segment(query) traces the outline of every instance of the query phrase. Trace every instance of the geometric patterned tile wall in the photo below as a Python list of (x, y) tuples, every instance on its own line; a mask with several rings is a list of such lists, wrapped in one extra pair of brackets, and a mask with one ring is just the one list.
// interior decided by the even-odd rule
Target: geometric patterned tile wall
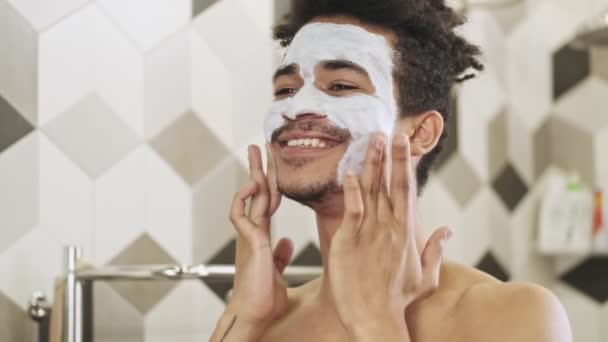
[[(63, 271), (62, 247), (69, 243), (83, 246), (85, 257), (96, 265), (158, 263), (229, 263), (234, 255), (234, 231), (226, 218), (232, 195), (247, 179), (246, 145), (263, 142), (260, 126), (271, 98), (270, 76), (277, 56), (268, 28), (285, 9), (286, 1), (260, 0), (130, 0), (58, 0), (44, 3), (25, 0), (0, 0), (0, 235), (0, 342), (33, 341), (36, 328), (25, 315), (26, 298), (36, 289), (51, 295), (53, 279)], [(549, 173), (576, 168), (586, 182), (608, 189), (608, 164), (604, 150), (608, 143), (608, 49), (576, 50), (569, 44), (579, 24), (608, 6), (608, 0), (570, 1), (529, 0), (509, 9), (472, 10), (462, 33), (484, 47), (486, 72), (459, 89), (454, 99), (450, 141), (420, 201), (428, 229), (447, 223), (457, 231), (448, 248), (449, 258), (478, 267), (501, 279), (536, 281), (554, 290), (570, 313), (576, 341), (603, 342), (608, 339), (608, 258), (597, 257), (565, 262), (563, 268), (534, 252), (537, 215), (544, 181)], [(175, 341), (206, 340), (223, 308), (227, 288), (200, 282), (138, 284), (129, 282), (95, 284), (95, 341)], [(274, 219), (273, 241), (287, 235), (295, 241), (294, 265), (320, 264), (314, 217), (299, 205), (286, 200)]]

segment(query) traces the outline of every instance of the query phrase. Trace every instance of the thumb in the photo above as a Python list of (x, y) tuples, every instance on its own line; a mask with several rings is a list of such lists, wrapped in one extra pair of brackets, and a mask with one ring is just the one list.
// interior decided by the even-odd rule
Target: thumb
[(443, 227), (436, 230), (430, 237), (425, 246), (421, 256), (421, 262), (424, 279), (427, 285), (437, 285), (439, 280), (439, 275), (442, 258), (445, 250), (445, 244), (449, 238), (453, 235), (453, 231), (447, 227)]
[(282, 238), (277, 244), (273, 253), (273, 260), (276, 268), (279, 274), (282, 274), (289, 263), (293, 254), (294, 248), (293, 243), (290, 239), (286, 238)]

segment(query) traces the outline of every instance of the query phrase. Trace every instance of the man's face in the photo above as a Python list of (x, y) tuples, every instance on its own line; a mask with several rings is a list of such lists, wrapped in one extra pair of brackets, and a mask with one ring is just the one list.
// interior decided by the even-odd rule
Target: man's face
[(318, 24), (310, 27), (305, 26), (295, 38), (287, 53), (284, 63), (276, 72), (274, 78), (275, 103), (265, 124), (265, 129), (277, 167), (279, 187), (284, 195), (300, 202), (309, 203), (319, 201), (329, 194), (341, 192), (339, 184), (341, 174), (348, 169), (356, 173), (362, 161), (369, 137), (378, 130), (390, 136), (396, 117), (392, 73), (392, 50), (384, 37), (352, 25)]

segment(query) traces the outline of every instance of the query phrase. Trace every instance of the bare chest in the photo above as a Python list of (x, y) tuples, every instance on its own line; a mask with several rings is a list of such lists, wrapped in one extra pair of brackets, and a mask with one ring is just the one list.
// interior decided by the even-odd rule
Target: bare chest
[[(293, 342), (307, 342), (311, 341), (326, 342), (351, 342), (351, 340), (341, 324), (329, 324), (318, 322), (306, 322), (300, 321), (299, 324), (292, 322), (286, 322), (272, 326), (262, 340), (264, 342), (282, 342), (286, 341)], [(453, 332), (450, 322), (442, 322), (438, 321), (415, 326), (410, 325), (410, 330), (411, 342), (458, 342), (454, 335), (450, 336)]]

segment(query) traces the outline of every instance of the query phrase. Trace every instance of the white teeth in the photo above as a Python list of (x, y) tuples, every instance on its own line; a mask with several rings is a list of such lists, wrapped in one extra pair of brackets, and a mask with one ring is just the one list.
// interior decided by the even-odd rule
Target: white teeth
[(287, 146), (292, 147), (311, 147), (326, 148), (328, 144), (324, 142), (317, 138), (312, 138), (314, 139), (298, 139), (290, 140), (287, 142)]

